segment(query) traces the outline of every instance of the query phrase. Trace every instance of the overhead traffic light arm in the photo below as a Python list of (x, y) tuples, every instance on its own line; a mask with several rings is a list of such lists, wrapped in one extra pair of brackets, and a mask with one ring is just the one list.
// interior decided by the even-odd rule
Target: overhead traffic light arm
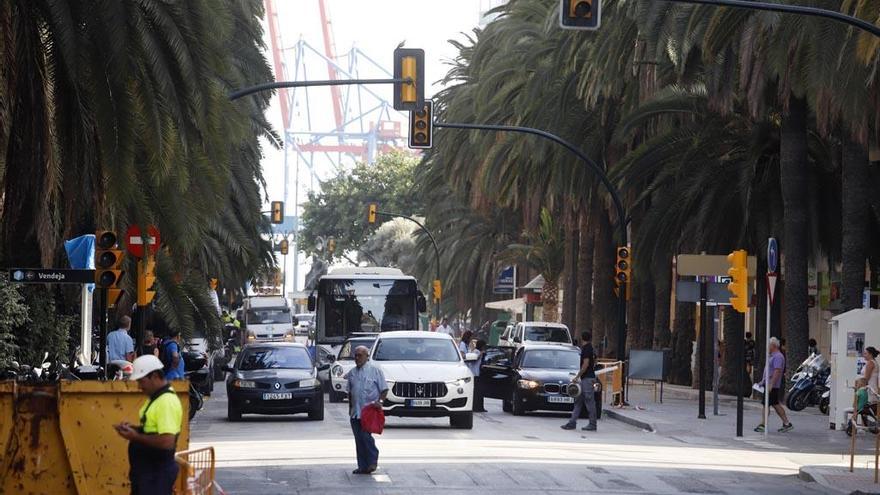
[(413, 80), (409, 78), (387, 78), (385, 79), (357, 79), (335, 80), (299, 81), (280, 81), (265, 83), (240, 89), (232, 92), (228, 97), (230, 102), (258, 92), (283, 88), (325, 86), (354, 85), (407, 84), (413, 84)]

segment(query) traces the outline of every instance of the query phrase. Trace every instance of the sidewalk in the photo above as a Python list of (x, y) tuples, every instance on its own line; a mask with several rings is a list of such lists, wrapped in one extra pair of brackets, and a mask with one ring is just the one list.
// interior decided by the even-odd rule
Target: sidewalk
[[(628, 396), (628, 406), (622, 408), (606, 405), (602, 412), (609, 417), (647, 431), (688, 444), (755, 450), (773, 450), (791, 453), (792, 461), (801, 465), (800, 475), (803, 480), (816, 482), (839, 493), (880, 493), (880, 485), (873, 484), (874, 436), (862, 433), (856, 439), (856, 473), (848, 472), (850, 439), (843, 431), (830, 430), (828, 416), (821, 414), (815, 406), (799, 412), (786, 411), (795, 429), (786, 433), (777, 433), (782, 421), (771, 411), (767, 436), (752, 431), (762, 420), (762, 403), (745, 397), (743, 412), (743, 437), (736, 438), (736, 396), (719, 396), (719, 415), (714, 416), (712, 392), (706, 394), (706, 419), (698, 419), (698, 391), (688, 387), (664, 385), (663, 404), (654, 401), (653, 385), (631, 384)], [(831, 465), (812, 466), (808, 454), (820, 454), (838, 455), (841, 462)]]

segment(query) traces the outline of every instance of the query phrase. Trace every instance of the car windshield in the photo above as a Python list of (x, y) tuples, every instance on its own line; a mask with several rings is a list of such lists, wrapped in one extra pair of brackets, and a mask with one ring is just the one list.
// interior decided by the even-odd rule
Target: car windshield
[(343, 360), (349, 360), (354, 359), (354, 349), (362, 345), (371, 351), (375, 341), (375, 337), (370, 339), (347, 340), (339, 351), (338, 359)]
[(565, 328), (553, 327), (529, 326), (525, 328), (525, 340), (533, 342), (551, 342), (570, 343), (570, 337), (568, 332)]
[(524, 353), (522, 368), (558, 369), (576, 371), (580, 366), (580, 355), (578, 351), (568, 350), (529, 350)]
[(275, 348), (257, 348), (244, 351), (239, 369), (243, 371), (271, 369), (312, 369), (312, 364), (311, 359), (306, 349), (297, 347), (279, 347)]
[(454, 362), (462, 360), (460, 354), (453, 341), (446, 339), (412, 337), (414, 338), (387, 338), (377, 341), (373, 355), (373, 359), (377, 361), (421, 361), (444, 362)]
[(314, 321), (314, 314), (309, 313), (307, 314), (297, 314), (296, 317), (298, 324), (306, 324), (310, 323)]
[(289, 308), (256, 308), (247, 310), (247, 324), (253, 325), (256, 324), (276, 324), (291, 323), (291, 316)]
[(394, 280), (376, 279), (372, 280), (350, 279), (327, 279), (321, 281), (319, 287), (319, 309), (322, 313), (322, 321), (318, 323), (321, 337), (344, 337), (353, 332), (376, 332), (394, 330), (415, 330), (418, 324), (416, 309), (414, 304), (417, 288), (414, 280)]

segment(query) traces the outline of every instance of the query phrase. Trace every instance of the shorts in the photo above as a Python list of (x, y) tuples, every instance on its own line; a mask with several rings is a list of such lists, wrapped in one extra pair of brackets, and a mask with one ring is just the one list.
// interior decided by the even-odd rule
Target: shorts
[(772, 388), (769, 394), (768, 400), (769, 406), (773, 406), (779, 404), (779, 397), (780, 389), (778, 388)]

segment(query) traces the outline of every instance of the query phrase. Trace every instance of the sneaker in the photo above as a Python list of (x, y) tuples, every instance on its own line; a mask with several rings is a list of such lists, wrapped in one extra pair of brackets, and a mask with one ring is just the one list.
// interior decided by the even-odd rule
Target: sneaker
[(576, 429), (576, 424), (571, 423), (567, 423), (563, 425), (560, 427), (564, 430), (572, 430)]
[(595, 425), (587, 425), (582, 428), (582, 431), (597, 431), (597, 426)]
[(762, 423), (755, 428), (754, 429), (755, 432), (757, 432), (761, 433), (765, 431), (765, 427)]
[(779, 427), (778, 432), (782, 433), (787, 432), (793, 429), (793, 425), (790, 423), (786, 424), (784, 424), (780, 429)]

